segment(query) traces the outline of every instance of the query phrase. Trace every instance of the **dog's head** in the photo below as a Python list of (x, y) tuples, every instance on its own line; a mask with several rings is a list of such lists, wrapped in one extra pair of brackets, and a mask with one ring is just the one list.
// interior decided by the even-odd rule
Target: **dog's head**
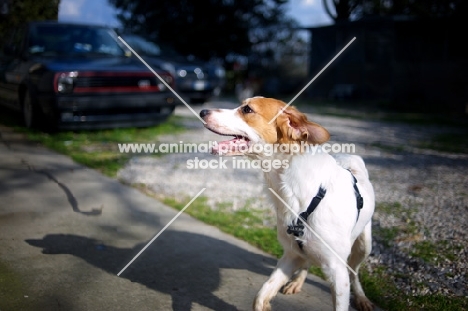
[(219, 142), (217, 146), (213, 148), (212, 153), (226, 155), (245, 155), (252, 154), (251, 145), (256, 144), (298, 144), (302, 142), (309, 144), (321, 144), (327, 141), (330, 136), (327, 130), (318, 124), (308, 120), (305, 114), (277, 99), (260, 97), (255, 97), (244, 100), (241, 106), (235, 109), (229, 109), (201, 110), (200, 115), (206, 123), (205, 127), (219, 135), (232, 136), (235, 138), (227, 141)]

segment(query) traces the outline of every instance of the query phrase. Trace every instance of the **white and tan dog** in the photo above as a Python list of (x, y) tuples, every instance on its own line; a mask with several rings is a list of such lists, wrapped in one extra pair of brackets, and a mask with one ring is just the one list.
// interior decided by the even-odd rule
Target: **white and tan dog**
[[(354, 155), (331, 156), (319, 147), (313, 151), (264, 153), (258, 148), (250, 148), (255, 144), (259, 145), (278, 144), (290, 146), (297, 144), (320, 145), (327, 141), (330, 136), (327, 130), (318, 124), (309, 121), (305, 115), (293, 107), (287, 107), (284, 102), (271, 98), (256, 97), (245, 100), (239, 108), (230, 110), (226, 109), (202, 110), (200, 115), (206, 123), (205, 127), (219, 135), (234, 136), (232, 140), (221, 142), (211, 151), (215, 154), (234, 155), (245, 155), (256, 160), (269, 161), (280, 160), (280, 163), (287, 163), (264, 173), (267, 186), (279, 196), (281, 200), (267, 190), (276, 209), (278, 238), (284, 249), (284, 253), (270, 277), (264, 284), (254, 300), (253, 307), (255, 311), (271, 310), (270, 301), (280, 290), (285, 294), (293, 294), (299, 292), (306, 278), (310, 265), (317, 265), (322, 269), (331, 285), (331, 291), (335, 310), (349, 310), (350, 285), (354, 293), (356, 307), (360, 310), (373, 310), (373, 305), (363, 292), (357, 273), (360, 265), (367, 257), (371, 250), (371, 219), (374, 209), (374, 194), (364, 162), (361, 157)], [(296, 227), (302, 223), (295, 215), (308, 211), (311, 205), (316, 205), (310, 215), (305, 216), (308, 226)]]

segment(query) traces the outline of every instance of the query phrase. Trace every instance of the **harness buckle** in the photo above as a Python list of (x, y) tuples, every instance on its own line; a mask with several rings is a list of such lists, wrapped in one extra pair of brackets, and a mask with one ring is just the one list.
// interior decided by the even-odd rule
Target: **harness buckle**
[(296, 237), (300, 237), (304, 235), (304, 226), (302, 225), (289, 225), (287, 231), (288, 234), (292, 234)]
[(358, 210), (362, 209), (363, 207), (364, 202), (363, 198), (360, 194), (360, 193), (355, 194), (358, 196), (356, 198), (357, 202), (357, 206)]

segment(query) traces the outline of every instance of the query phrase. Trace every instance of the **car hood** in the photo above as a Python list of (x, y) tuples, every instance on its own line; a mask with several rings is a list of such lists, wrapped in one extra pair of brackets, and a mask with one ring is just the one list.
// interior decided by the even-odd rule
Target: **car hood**
[[(146, 72), (150, 70), (140, 61), (127, 57), (106, 57), (84, 58), (73, 58), (69, 57), (57, 58), (47, 58), (44, 57), (40, 58), (36, 58), (35, 62), (43, 66), (52, 71), (105, 71), (109, 72), (134, 71), (139, 71)], [(155, 70), (159, 70), (161, 68), (154, 68)]]
[(152, 56), (148, 56), (144, 55), (143, 59), (149, 63), (154, 64), (160, 66), (165, 63), (170, 63), (176, 70), (180, 69), (191, 70), (198, 68), (204, 69), (208, 68), (207, 64), (200, 62), (185, 61), (178, 59), (180, 58), (175, 59), (159, 57)]
[(199, 68), (205, 71), (211, 69), (209, 68), (211, 67), (206, 64), (201, 63), (183, 62), (174, 62), (171, 64), (173, 64), (176, 70), (183, 69), (187, 70), (188, 71), (192, 71), (196, 69), (197, 68)]

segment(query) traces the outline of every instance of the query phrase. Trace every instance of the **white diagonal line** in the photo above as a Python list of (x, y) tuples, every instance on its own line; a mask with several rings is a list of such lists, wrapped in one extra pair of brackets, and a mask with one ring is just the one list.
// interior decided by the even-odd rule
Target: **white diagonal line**
[(268, 189), (293, 213), (296, 218), (300, 218), (305, 227), (311, 231), (331, 252), (345, 265), (346, 265), (349, 270), (355, 275), (357, 275), (357, 273), (333, 250), (329, 244), (324, 241), (308, 224), (306, 220), (295, 212), (275, 191), (271, 188)]
[(299, 97), (302, 92), (307, 88), (308, 88), (310, 84), (314, 82), (323, 72), (326, 69), (334, 62), (334, 60), (340, 56), (356, 38), (355, 36), (345, 47), (341, 49), (333, 59), (329, 61), (321, 71), (315, 75), (311, 81), (292, 99), (291, 99), (289, 103), (284, 107), (270, 120), (268, 124), (271, 124), (283, 111), (285, 109), (290, 105), (291, 105), (294, 100), (298, 97)]
[(124, 40), (121, 36), (118, 36), (118, 39), (142, 62), (159, 80), (179, 99), (185, 104), (187, 108), (203, 122), (203, 124), (207, 124), (206, 123), (186, 102), (175, 90), (171, 88), (171, 87), (165, 80), (160, 77), (158, 73), (149, 66), (144, 59), (139, 56)]
[(171, 221), (169, 221), (165, 227), (159, 232), (156, 235), (150, 242), (148, 242), (146, 246), (130, 261), (117, 275), (118, 276), (126, 270), (133, 262), (134, 261), (148, 248), (151, 243), (155, 240), (173, 223), (190, 205), (197, 197), (201, 195), (202, 192), (206, 190), (206, 188), (203, 188), (198, 194), (187, 203), (185, 207), (174, 216)]

